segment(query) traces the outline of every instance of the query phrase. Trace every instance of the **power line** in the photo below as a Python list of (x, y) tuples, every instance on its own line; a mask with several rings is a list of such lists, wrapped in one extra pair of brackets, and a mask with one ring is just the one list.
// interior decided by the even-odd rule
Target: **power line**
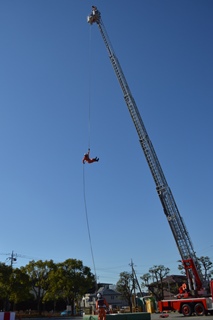
[(10, 261), (10, 264), (12, 268), (14, 264), (16, 261), (17, 263), (17, 258), (22, 258), (30, 260), (39, 260), (39, 259), (34, 257), (30, 257), (26, 255), (23, 255), (15, 253), (14, 252), (13, 250), (12, 253), (0, 253), (0, 255), (5, 255), (10, 257), (6, 258), (6, 261)]

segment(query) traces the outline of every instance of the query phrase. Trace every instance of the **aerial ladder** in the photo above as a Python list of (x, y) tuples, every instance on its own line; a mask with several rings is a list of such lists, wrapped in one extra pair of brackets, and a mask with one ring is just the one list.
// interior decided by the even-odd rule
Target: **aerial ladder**
[(140, 143), (155, 183), (157, 192), (177, 246), (179, 252), (181, 257), (183, 266), (185, 270), (188, 282), (188, 291), (194, 296), (204, 293), (206, 285), (201, 270), (201, 266), (194, 250), (192, 242), (183, 220), (180, 214), (171, 190), (167, 182), (155, 151), (142, 119), (123, 72), (117, 57), (116, 56), (103, 23), (100, 11), (94, 6), (92, 6), (92, 12), (87, 18), (87, 22), (91, 25), (96, 23), (100, 31), (110, 58), (111, 63), (116, 75), (123, 93), (124, 98), (139, 138)]

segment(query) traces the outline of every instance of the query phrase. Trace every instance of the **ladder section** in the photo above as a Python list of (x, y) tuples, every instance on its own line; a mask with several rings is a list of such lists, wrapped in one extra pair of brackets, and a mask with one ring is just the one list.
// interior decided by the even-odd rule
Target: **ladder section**
[[(200, 286), (200, 283), (204, 284), (204, 281), (199, 262), (197, 258), (187, 230), (185, 226), (182, 218), (179, 212), (172, 193), (169, 187), (151, 141), (149, 137), (134, 99), (132, 95), (118, 60), (111, 44), (105, 28), (101, 19), (100, 12), (98, 12), (95, 17), (95, 21), (99, 28), (110, 58), (115, 73), (123, 92), (124, 98), (138, 135), (140, 143), (152, 175), (155, 182), (156, 188), (158, 194), (173, 235), (181, 257), (184, 263), (184, 260), (193, 259), (193, 264), (189, 265), (190, 272), (194, 272), (195, 278), (197, 273), (199, 277), (196, 285)], [(93, 21), (92, 18), (88, 21)], [(193, 270), (193, 265), (196, 268)]]

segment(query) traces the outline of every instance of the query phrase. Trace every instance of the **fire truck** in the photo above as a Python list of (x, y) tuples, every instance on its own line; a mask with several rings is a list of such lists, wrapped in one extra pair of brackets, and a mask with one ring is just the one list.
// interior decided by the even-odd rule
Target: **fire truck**
[(181, 257), (183, 266), (185, 270), (187, 279), (187, 286), (181, 290), (176, 299), (159, 301), (158, 306), (160, 312), (171, 310), (174, 311), (178, 311), (185, 316), (189, 316), (194, 313), (200, 316), (209, 313), (213, 314), (213, 280), (210, 281), (210, 284), (206, 283), (201, 271), (201, 267), (193, 247), (190, 237), (183, 220), (180, 214), (171, 190), (165, 177), (159, 161), (142, 119), (123, 72), (118, 59), (116, 56), (103, 23), (100, 12), (96, 6), (92, 6), (91, 14), (87, 17), (87, 21), (90, 25), (97, 24), (104, 42), (113, 68), (123, 93), (124, 99), (138, 135), (140, 144), (142, 148), (156, 186), (156, 190), (163, 208), (164, 213), (168, 222)]
[(197, 314), (195, 315), (200, 316), (207, 315), (209, 312), (212, 316), (213, 314), (213, 280), (211, 280), (210, 283), (210, 287), (211, 295), (207, 296), (199, 296), (195, 297), (190, 295), (188, 292), (186, 297), (183, 295), (176, 299), (166, 300), (162, 300), (158, 302), (158, 307), (160, 312), (175, 311), (177, 311), (185, 316), (190, 316), (193, 314)]

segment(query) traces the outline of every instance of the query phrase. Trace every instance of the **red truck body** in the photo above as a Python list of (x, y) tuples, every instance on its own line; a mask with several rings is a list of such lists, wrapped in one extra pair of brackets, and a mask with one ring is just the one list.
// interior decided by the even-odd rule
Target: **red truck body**
[(213, 280), (211, 280), (210, 285), (211, 292), (211, 296), (207, 297), (191, 297), (179, 299), (163, 300), (159, 301), (158, 304), (158, 308), (160, 312), (175, 311), (177, 311), (185, 316), (192, 316), (190, 315), (195, 314), (198, 316), (206, 315), (209, 313), (213, 315)]

